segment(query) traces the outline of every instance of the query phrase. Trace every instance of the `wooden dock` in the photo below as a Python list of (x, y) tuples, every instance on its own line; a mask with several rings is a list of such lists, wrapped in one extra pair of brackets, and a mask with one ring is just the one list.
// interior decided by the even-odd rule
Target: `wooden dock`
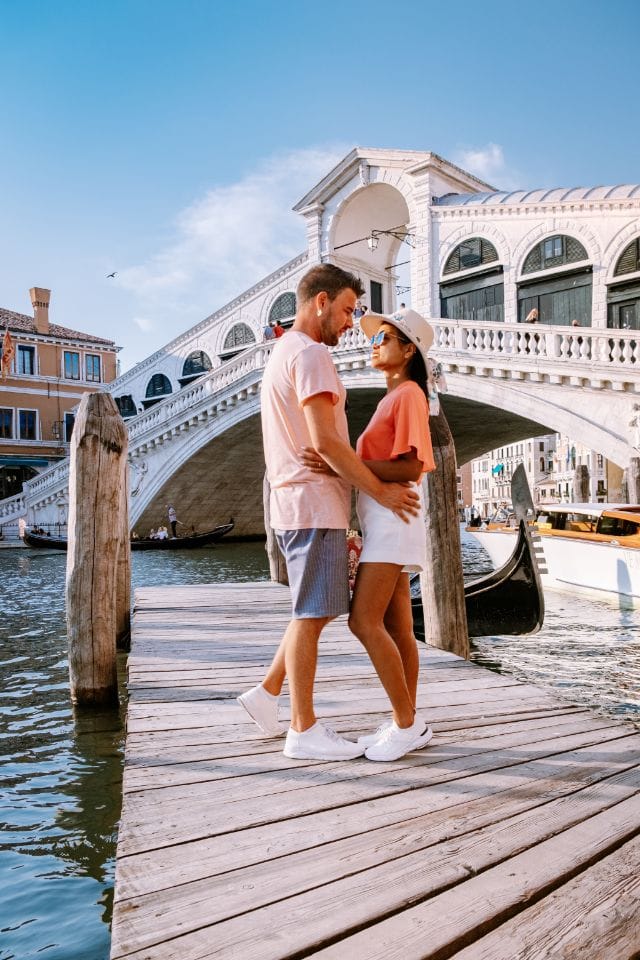
[[(292, 761), (282, 757), (282, 741), (262, 739), (235, 701), (236, 695), (259, 680), (289, 617), (288, 589), (267, 583), (142, 589), (138, 591), (129, 669), (129, 701), (122, 819), (119, 834), (111, 957), (135, 960), (278, 960), (313, 956), (325, 960), (517, 960), (629, 960), (640, 955), (640, 734), (634, 727), (578, 708), (542, 689), (488, 671), (431, 648), (423, 648), (419, 706), (434, 728), (435, 738), (427, 749), (394, 763)], [(351, 737), (374, 728), (388, 713), (388, 704), (365, 653), (341, 620), (329, 626), (321, 639), (316, 702), (318, 715)]]

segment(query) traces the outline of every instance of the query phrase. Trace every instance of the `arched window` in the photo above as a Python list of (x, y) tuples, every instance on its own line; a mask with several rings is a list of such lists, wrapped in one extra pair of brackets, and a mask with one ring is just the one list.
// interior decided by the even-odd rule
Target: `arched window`
[(557, 235), (545, 239), (539, 243), (530, 251), (525, 260), (522, 271), (523, 274), (541, 271), (588, 259), (587, 251), (579, 241), (572, 237), (564, 235)]
[[(590, 326), (592, 313), (592, 266), (583, 263), (589, 258), (585, 247), (576, 239), (567, 235), (554, 235), (539, 242), (530, 250), (523, 264), (522, 275), (538, 273), (560, 267), (570, 268), (545, 276), (540, 276), (518, 284), (518, 322), (530, 322), (534, 316), (538, 322), (563, 326), (575, 325), (574, 320), (580, 326)], [(583, 264), (571, 270), (571, 264)]]
[(208, 355), (204, 352), (200, 350), (189, 354), (184, 363), (180, 382), (182, 386), (201, 376), (212, 368), (212, 364)]
[(614, 274), (616, 276), (632, 273), (640, 271), (640, 238), (635, 238), (624, 250), (618, 260), (615, 267)]
[(250, 327), (244, 323), (237, 323), (231, 329), (226, 336), (220, 356), (226, 359), (230, 359), (237, 354), (250, 345), (256, 342), (254, 333)]
[(114, 398), (119, 411), (122, 417), (126, 419), (137, 415), (137, 409), (132, 397), (132, 395), (124, 395)]
[(143, 405), (145, 409), (151, 407), (162, 398), (172, 393), (172, 388), (170, 380), (164, 374), (158, 373), (152, 376), (147, 385)]
[(615, 264), (614, 277), (619, 279), (609, 285), (607, 296), (608, 328), (640, 330), (640, 278), (633, 276), (627, 279), (627, 275), (640, 273), (640, 238), (636, 238), (625, 248)]
[(458, 245), (448, 258), (443, 271), (443, 275), (455, 273), (498, 261), (498, 254), (496, 248), (488, 241), (482, 238), (471, 238)]
[(277, 297), (269, 311), (268, 322), (271, 323), (278, 321), (285, 327), (289, 326), (294, 322), (296, 311), (296, 297), (294, 292), (285, 292)]
[[(488, 241), (482, 238), (473, 237), (459, 244), (448, 257), (443, 270), (443, 277), (450, 274), (457, 274), (456, 279), (440, 282), (441, 314), (443, 318), (459, 319), (469, 322), (502, 322), (504, 318), (504, 298), (503, 267), (498, 262), (498, 254), (496, 248)], [(474, 270), (467, 276), (459, 276), (462, 272)]]

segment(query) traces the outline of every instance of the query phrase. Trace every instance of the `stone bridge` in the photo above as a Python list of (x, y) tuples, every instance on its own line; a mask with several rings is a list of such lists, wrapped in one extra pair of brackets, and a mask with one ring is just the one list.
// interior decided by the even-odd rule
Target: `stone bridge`
[[(460, 464), (498, 446), (549, 432), (562, 432), (597, 451), (624, 469), (640, 447), (640, 345), (633, 331), (583, 329), (434, 319), (435, 340), (430, 355), (442, 364), (449, 391), (441, 398), (453, 435)], [(262, 534), (262, 480), (264, 468), (259, 416), (261, 378), (271, 347), (263, 344), (255, 346), (128, 422), (131, 477), (130, 524), (142, 534), (166, 519), (166, 504), (173, 501), (186, 532), (192, 524), (201, 531), (234, 517), (238, 536)], [(334, 361), (349, 393), (349, 418), (353, 439), (359, 433), (383, 391), (382, 377), (369, 366), (369, 349), (361, 330), (354, 329), (332, 350)], [(0, 525), (25, 515), (28, 523), (53, 524), (66, 522), (68, 502), (68, 465), (65, 461), (26, 484), (23, 494), (0, 503)]]

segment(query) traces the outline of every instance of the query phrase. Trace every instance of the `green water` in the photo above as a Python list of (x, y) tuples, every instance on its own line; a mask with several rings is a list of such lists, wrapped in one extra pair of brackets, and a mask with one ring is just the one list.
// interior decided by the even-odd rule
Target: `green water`
[[(108, 960), (115, 855), (121, 799), (124, 701), (122, 692), (120, 709), (98, 713), (74, 710), (70, 705), (64, 617), (65, 555), (16, 550), (0, 551), (0, 692), (0, 960), (25, 960), (36, 957), (51, 960)], [(181, 553), (133, 553), (132, 574), (133, 586), (268, 579), (268, 567), (263, 544), (222, 544), (213, 548)]]

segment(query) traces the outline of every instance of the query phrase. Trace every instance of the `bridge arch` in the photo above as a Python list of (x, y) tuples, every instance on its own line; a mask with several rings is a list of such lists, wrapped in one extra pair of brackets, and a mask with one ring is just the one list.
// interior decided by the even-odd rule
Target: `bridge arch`
[(472, 237), (479, 237), (488, 241), (496, 248), (498, 256), (498, 263), (505, 265), (509, 263), (510, 257), (510, 246), (504, 234), (492, 225), (478, 223), (474, 223), (472, 230), (467, 223), (451, 234), (442, 242), (439, 252), (439, 282), (443, 278), (445, 265), (455, 248)]

